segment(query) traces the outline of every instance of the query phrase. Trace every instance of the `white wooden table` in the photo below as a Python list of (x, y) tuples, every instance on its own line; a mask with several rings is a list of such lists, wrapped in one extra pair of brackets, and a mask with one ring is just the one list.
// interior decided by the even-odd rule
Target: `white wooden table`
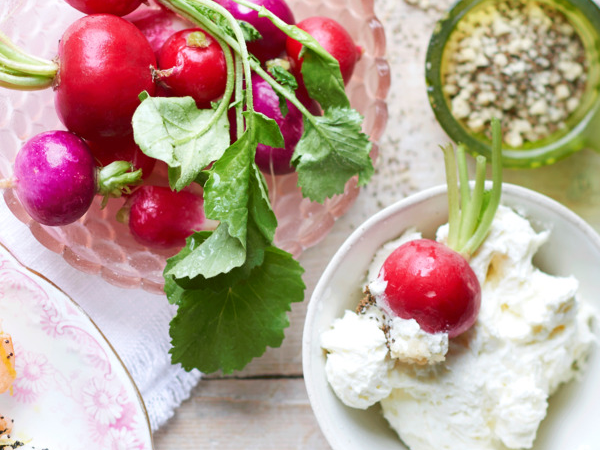
[[(447, 143), (447, 138), (436, 123), (426, 99), (422, 70), (427, 40), (439, 11), (409, 5), (401, 0), (376, 0), (376, 11), (386, 30), (388, 57), (392, 71), (392, 86), (388, 100), (390, 116), (387, 129), (381, 141), (378, 173), (347, 214), (337, 222), (329, 235), (320, 244), (301, 255), (300, 261), (306, 270), (304, 278), (307, 288), (305, 302), (294, 305), (290, 318), (291, 325), (281, 348), (268, 350), (264, 356), (253, 361), (242, 371), (231, 377), (214, 375), (201, 380), (189, 399), (183, 403), (174, 416), (154, 437), (156, 450), (217, 449), (221, 450), (246, 449), (304, 449), (317, 450), (330, 448), (321, 432), (311, 411), (302, 377), (301, 344), (303, 323), (308, 301), (321, 273), (337, 249), (356, 226), (372, 213), (392, 202), (421, 189), (444, 183), (443, 165), (437, 145)], [(567, 205), (600, 231), (600, 155), (587, 149), (552, 166), (530, 171), (505, 170), (504, 180), (535, 189)], [(439, 0), (438, 8), (446, 7), (448, 2)]]
[[(229, 377), (214, 375), (204, 378), (193, 391), (191, 398), (183, 403), (171, 420), (153, 436), (156, 450), (213, 449), (259, 449), (263, 450), (306, 449), (316, 450), (329, 448), (316, 422), (309, 404), (302, 376), (301, 345), (303, 323), (308, 301), (294, 305), (290, 317), (291, 326), (286, 331), (286, 337), (281, 348), (268, 350), (264, 356), (251, 362), (244, 370)], [(348, 234), (342, 223), (338, 223), (335, 229), (320, 246), (306, 252), (299, 260), (306, 269), (304, 279), (307, 285), (307, 300), (329, 259)]]

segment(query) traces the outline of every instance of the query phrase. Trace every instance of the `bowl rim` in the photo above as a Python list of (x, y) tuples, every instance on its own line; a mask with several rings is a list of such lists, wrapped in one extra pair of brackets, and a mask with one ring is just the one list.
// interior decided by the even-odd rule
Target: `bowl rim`
[[(406, 208), (424, 202), (447, 192), (446, 184), (431, 187), (402, 199), (380, 210), (356, 228), (341, 245), (325, 268), (310, 298), (304, 324), (302, 340), (302, 354), (303, 376), (309, 401), (318, 424), (326, 439), (334, 449), (338, 449), (333, 431), (336, 427), (333, 419), (320, 408), (319, 396), (316, 390), (313, 375), (314, 370), (311, 349), (314, 336), (314, 325), (316, 316), (319, 312), (318, 305), (322, 300), (330, 279), (340, 263), (369, 230), (379, 223), (385, 221)], [(510, 195), (511, 199), (518, 200), (526, 199), (557, 215), (564, 217), (565, 221), (579, 229), (585, 238), (600, 254), (600, 234), (593, 229), (591, 225), (566, 206), (543, 194), (524, 187), (509, 183), (503, 183), (502, 193)]]

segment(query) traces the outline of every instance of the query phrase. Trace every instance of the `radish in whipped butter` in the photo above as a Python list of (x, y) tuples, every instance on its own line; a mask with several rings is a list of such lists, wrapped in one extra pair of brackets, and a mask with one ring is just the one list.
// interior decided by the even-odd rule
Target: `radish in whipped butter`
[[(499, 450), (532, 448), (539, 426), (547, 413), (549, 397), (563, 384), (574, 378), (584, 365), (596, 339), (594, 331), (598, 313), (579, 296), (579, 284), (576, 278), (555, 276), (543, 272), (533, 264), (534, 255), (549, 238), (550, 230), (537, 232), (526, 218), (507, 206), (496, 204), (492, 213), (471, 210), (469, 203), (482, 203), (485, 160), (479, 159), (474, 191), (467, 190), (466, 167), (463, 154), (459, 162), (461, 212), (452, 209), (459, 201), (455, 177), (448, 168), (456, 169), (453, 164), (447, 165), (449, 207), (449, 222), (437, 230), (434, 249), (449, 247), (452, 241), (463, 242), (471, 251), (460, 251), (481, 297), (474, 316), (467, 312), (469, 325), (463, 328), (459, 321), (435, 321), (437, 317), (446, 318), (454, 306), (451, 302), (437, 300), (453, 281), (445, 277), (446, 271), (436, 272), (433, 284), (426, 280), (439, 266), (436, 252), (423, 252), (417, 264), (405, 265), (401, 269), (413, 274), (387, 271), (399, 250), (424, 241), (417, 230), (409, 229), (398, 239), (383, 245), (375, 254), (364, 283), (364, 298), (354, 311), (348, 311), (321, 335), (321, 346), (327, 353), (325, 369), (328, 382), (339, 399), (348, 406), (364, 410), (379, 402), (385, 418), (410, 450)], [(461, 216), (479, 217), (477, 224), (488, 221), (485, 231), (475, 233), (477, 243), (474, 247), (464, 224), (455, 225)], [(393, 295), (417, 307), (408, 313), (395, 307)], [(398, 273), (402, 283), (425, 280), (425, 287), (407, 288), (394, 280)], [(500, 148), (499, 125), (494, 119), (493, 131), (496, 150)], [(497, 160), (493, 156), (492, 172), (496, 175), (490, 198), (494, 198), (494, 188), (498, 186)], [(417, 300), (409, 297), (416, 292)]]
[[(573, 277), (557, 277), (544, 273), (533, 265), (532, 257), (548, 238), (549, 231), (536, 232), (527, 220), (510, 208), (500, 205), (487, 238), (469, 261), (482, 287), (481, 308), (475, 325), (463, 334), (447, 341), (442, 337), (421, 332), (401, 321), (399, 331), (395, 320), (384, 313), (377, 303), (377, 295), (371, 294), (370, 302), (363, 301), (356, 312), (348, 311), (321, 335), (321, 345), (327, 352), (326, 372), (329, 383), (339, 398), (348, 406), (364, 409), (380, 401), (384, 416), (411, 450), (497, 450), (531, 448), (540, 423), (546, 415), (549, 397), (564, 383), (572, 379), (585, 364), (586, 358), (596, 340), (593, 329), (598, 313), (578, 295), (578, 281)], [(380, 263), (398, 243), (389, 243), (375, 256), (370, 273), (377, 273)], [(410, 336), (403, 340), (404, 356), (396, 357), (392, 349), (397, 345), (399, 336)], [(437, 240), (444, 243), (448, 232), (446, 224), (438, 229)], [(413, 239), (419, 235), (410, 230), (401, 240)], [(366, 286), (373, 286), (371, 274)], [(448, 351), (441, 357), (446, 341)]]

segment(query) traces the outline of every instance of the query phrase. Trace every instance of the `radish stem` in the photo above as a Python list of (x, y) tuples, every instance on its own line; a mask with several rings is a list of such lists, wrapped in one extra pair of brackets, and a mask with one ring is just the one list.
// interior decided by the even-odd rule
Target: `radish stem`
[(466, 159), (465, 154), (466, 150), (464, 144), (458, 144), (456, 152), (457, 158), (459, 179), (460, 187), (461, 205), (461, 209), (464, 211), (469, 203), (470, 197), (470, 193), (468, 175), (468, 171), (466, 163)]
[[(465, 148), (459, 144), (455, 156), (454, 147), (450, 144), (443, 148), (448, 189), (449, 221), (449, 229), (447, 241), (448, 246), (462, 255), (468, 260), (486, 238), (500, 202), (502, 178), (501, 143), (501, 133), (500, 122), (496, 119), (492, 119), (492, 188), (490, 192), (490, 200), (483, 211), (484, 200), (486, 165), (486, 158), (480, 155), (476, 157), (476, 175), (473, 191), (470, 190), (465, 156)], [(460, 193), (460, 209), (459, 206), (459, 191)]]
[(444, 155), (445, 167), (448, 189), (449, 223), (448, 246), (453, 249), (456, 249), (459, 234), (460, 220), (459, 195), (458, 181), (456, 171), (456, 160), (453, 146), (450, 144), (442, 148)]
[(501, 147), (502, 143), (501, 130), (499, 119), (494, 118), (491, 123), (492, 129), (492, 187), (490, 196), (490, 200), (478, 226), (475, 232), (465, 245), (463, 252), (470, 255), (474, 253), (486, 237), (500, 202), (502, 187), (501, 189), (502, 181), (502, 151)]
[(476, 156), (476, 170), (475, 183), (472, 194), (466, 207), (463, 211), (464, 218), (461, 222), (461, 227), (459, 239), (459, 249), (463, 248), (468, 240), (475, 230), (483, 203), (486, 169), (486, 158), (480, 155)]
[(27, 53), (18, 47), (4, 34), (0, 32), (0, 86), (18, 90), (39, 90), (51, 87), (58, 71), (58, 64), (55, 62), (36, 57)]
[(104, 196), (101, 206), (105, 206), (109, 198), (118, 198), (131, 192), (130, 187), (141, 184), (142, 180), (142, 169), (133, 170), (133, 166), (130, 162), (122, 161), (115, 161), (106, 166), (98, 169), (97, 176), (97, 193)]

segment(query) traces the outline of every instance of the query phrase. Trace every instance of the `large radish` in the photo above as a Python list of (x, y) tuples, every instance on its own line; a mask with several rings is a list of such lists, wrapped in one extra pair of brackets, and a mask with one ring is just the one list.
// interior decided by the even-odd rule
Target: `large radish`
[(86, 139), (95, 139), (127, 135), (131, 133), (131, 118), (139, 103), (138, 95), (144, 91), (154, 93), (153, 71), (156, 66), (156, 58), (146, 38), (134, 25), (122, 18), (108, 14), (98, 14), (83, 17), (69, 26), (60, 40), (57, 62), (43, 60), (27, 54), (16, 48), (5, 35), (0, 35), (0, 52), (12, 57), (0, 59), (0, 86), (16, 89), (41, 89), (53, 86), (56, 92), (55, 104), (58, 115), (67, 129)]

